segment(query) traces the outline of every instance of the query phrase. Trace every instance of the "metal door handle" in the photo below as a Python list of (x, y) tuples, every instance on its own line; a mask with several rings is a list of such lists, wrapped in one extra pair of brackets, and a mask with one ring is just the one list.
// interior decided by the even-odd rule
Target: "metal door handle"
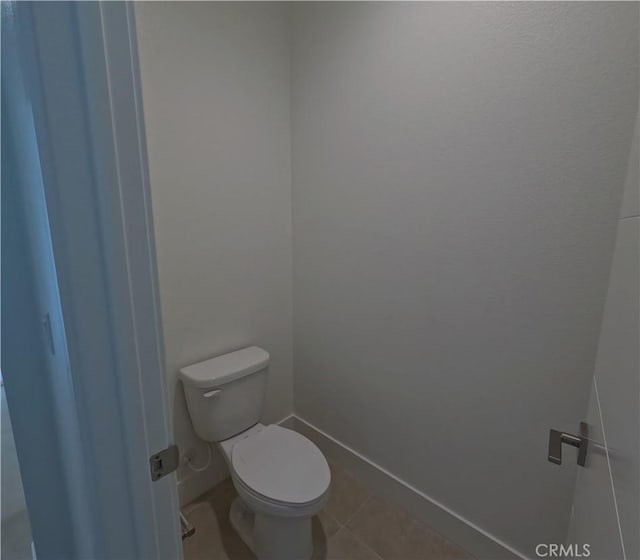
[(578, 448), (578, 453), (577, 464), (581, 466), (585, 466), (588, 447), (588, 424), (584, 422), (580, 422), (580, 436), (566, 433), (551, 429), (549, 435), (548, 456), (548, 460), (553, 463), (560, 465), (562, 464), (562, 444), (564, 443)]

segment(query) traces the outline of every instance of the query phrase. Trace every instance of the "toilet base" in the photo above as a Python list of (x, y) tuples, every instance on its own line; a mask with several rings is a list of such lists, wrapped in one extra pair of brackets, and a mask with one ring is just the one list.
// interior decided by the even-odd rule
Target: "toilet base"
[(251, 550), (255, 553), (253, 542), (253, 529), (255, 517), (255, 514), (244, 505), (239, 497), (236, 497), (231, 505), (229, 518), (232, 525), (238, 534), (248, 547)]
[(283, 517), (277, 517), (258, 512), (251, 511), (242, 501), (240, 497), (236, 497), (231, 507), (230, 514), (230, 522), (244, 542), (260, 560), (309, 560), (312, 556), (313, 550), (310, 517), (299, 518)]

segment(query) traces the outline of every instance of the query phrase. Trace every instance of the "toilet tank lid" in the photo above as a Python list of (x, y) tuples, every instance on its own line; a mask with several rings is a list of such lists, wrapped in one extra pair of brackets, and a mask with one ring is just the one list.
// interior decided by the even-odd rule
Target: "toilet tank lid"
[(209, 388), (224, 384), (264, 369), (268, 366), (270, 358), (268, 352), (256, 346), (252, 346), (185, 367), (180, 370), (180, 378), (186, 383), (199, 388)]

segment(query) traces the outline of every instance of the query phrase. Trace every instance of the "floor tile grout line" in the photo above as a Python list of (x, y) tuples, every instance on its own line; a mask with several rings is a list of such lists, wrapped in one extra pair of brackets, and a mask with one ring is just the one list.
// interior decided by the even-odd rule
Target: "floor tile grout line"
[(348, 517), (344, 523), (344, 527), (348, 528), (348, 525), (351, 520), (355, 518), (355, 516), (359, 514), (369, 502), (373, 497), (373, 496), (374, 495), (369, 492), (367, 493), (369, 494), (366, 498), (362, 503), (361, 505), (357, 507), (355, 511)]
[[(427, 523), (415, 517), (409, 512), (391, 502), (388, 502), (391, 506), (400, 510), (409, 518), (411, 523), (418, 529), (433, 534), (444, 541), (452, 547), (457, 549), (468, 557), (468, 560), (477, 560), (469, 552), (457, 543), (446, 537), (432, 527)], [(386, 500), (373, 492), (369, 492), (369, 496), (364, 501), (348, 519), (344, 524), (344, 528), (350, 533), (362, 544), (371, 551), (375, 553), (381, 560), (386, 560), (378, 552), (367, 543), (367, 541), (357, 535), (347, 524), (358, 515), (366, 506), (371, 500), (375, 499)]]
[(328, 516), (335, 522), (339, 529), (337, 530), (335, 534), (342, 528), (346, 525), (345, 524), (338, 520), (335, 516), (328, 512), (329, 511), (324, 510), (324, 514)]
[[(362, 546), (369, 552), (373, 554), (376, 558), (380, 560), (385, 560), (378, 553), (367, 544), (345, 525), (343, 525), (327, 540), (333, 540), (343, 533), (347, 533), (357, 542)], [(327, 556), (326, 560), (332, 560)]]
[(433, 534), (440, 538), (453, 547), (458, 549), (469, 557), (470, 560), (477, 560), (470, 553), (459, 544), (437, 530), (425, 521), (416, 517), (410, 512), (397, 504), (371, 491), (370, 494), (363, 504), (353, 515), (349, 520), (350, 521), (366, 504), (369, 500), (376, 498), (386, 502), (393, 507), (401, 511), (410, 518), (411, 522), (419, 529)]
[[(426, 522), (413, 516), (410, 512), (392, 502), (389, 502), (395, 507), (403, 511), (411, 520), (414, 525), (421, 530), (430, 532), (439, 537), (452, 547), (456, 548), (466, 555), (471, 560), (476, 560), (468, 551), (459, 544), (442, 534)], [(364, 501), (348, 518), (343, 524), (336, 519), (339, 526), (344, 527), (350, 532), (355, 535), (355, 533), (347, 525), (361, 512), (368, 502), (375, 498), (386, 500), (371, 490), (365, 485), (366, 491), (368, 495)], [(360, 479), (338, 463), (332, 462), (334, 466), (341, 470), (358, 482), (363, 483)]]
[(347, 527), (343, 528), (361, 545), (374, 555), (381, 560), (385, 559), (374, 549), (366, 542), (356, 534)]
[(342, 526), (340, 526), (336, 532), (330, 537), (327, 538), (327, 542), (330, 540), (334, 539), (344, 530), (346, 530), (346, 527)]

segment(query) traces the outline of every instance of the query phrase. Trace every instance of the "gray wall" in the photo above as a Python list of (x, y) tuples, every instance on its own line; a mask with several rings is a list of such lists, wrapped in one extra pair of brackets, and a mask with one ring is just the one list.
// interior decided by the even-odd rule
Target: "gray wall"
[(297, 414), (517, 549), (532, 555), (535, 543), (565, 541), (576, 468), (546, 462), (548, 428), (574, 430), (585, 412), (638, 96), (638, 5), (601, 3), (411, 3), (320, 3), (295, 6), (292, 73), (295, 407)]
[[(204, 445), (193, 433), (176, 375), (179, 367), (254, 343), (270, 351), (272, 362), (264, 421), (276, 421), (292, 412), (291, 194), (290, 143), (289, 8), (276, 3), (137, 3), (136, 14), (156, 240), (167, 369), (172, 396), (175, 389), (174, 418), (175, 437), (182, 450), (197, 447), (196, 464), (203, 465), (207, 457)], [(216, 453), (213, 469), (195, 476), (183, 467), (181, 474), (181, 498), (186, 501), (204, 491), (224, 475), (224, 461)]]

